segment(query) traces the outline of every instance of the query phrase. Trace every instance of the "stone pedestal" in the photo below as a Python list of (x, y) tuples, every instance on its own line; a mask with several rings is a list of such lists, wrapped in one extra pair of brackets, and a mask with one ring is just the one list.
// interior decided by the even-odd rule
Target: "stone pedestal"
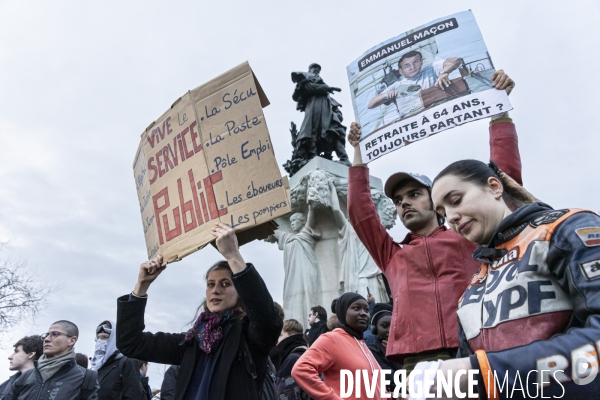
[[(330, 307), (333, 299), (348, 291), (355, 291), (367, 297), (367, 285), (377, 302), (389, 302), (379, 271), (361, 243), (349, 223), (347, 209), (348, 167), (339, 163), (316, 157), (299, 170), (290, 180), (290, 192), (293, 214), (275, 220), (280, 226), (275, 235), (284, 254), (286, 277), (284, 288), (284, 308), (287, 319), (296, 319), (307, 328), (307, 319), (311, 306), (321, 305), (331, 314)], [(370, 176), (372, 195), (383, 224), (389, 229), (393, 226), (395, 219), (395, 209), (391, 201), (383, 194), (381, 179)], [(304, 272), (311, 274), (310, 285), (300, 282)], [(298, 251), (297, 243), (290, 241), (303, 239), (302, 251)], [(305, 291), (301, 290), (302, 285), (309, 288)], [(315, 262), (318, 273), (314, 274)], [(304, 257), (303, 252), (311, 253)], [(294, 276), (294, 281), (287, 278)], [(294, 238), (295, 233), (300, 235)]]

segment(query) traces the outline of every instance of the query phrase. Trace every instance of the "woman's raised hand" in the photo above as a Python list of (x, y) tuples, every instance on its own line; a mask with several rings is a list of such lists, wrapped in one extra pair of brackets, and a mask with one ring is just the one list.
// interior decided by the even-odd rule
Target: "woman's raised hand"
[(140, 269), (138, 275), (138, 280), (134, 288), (133, 295), (139, 297), (146, 297), (146, 292), (150, 285), (166, 267), (166, 264), (162, 265), (164, 261), (162, 255), (159, 254), (151, 260), (149, 260), (141, 264)]
[(231, 268), (233, 273), (241, 272), (246, 266), (244, 261), (240, 253), (236, 234), (232, 228), (226, 224), (219, 222), (212, 228), (212, 233), (216, 238), (216, 245), (218, 250), (228, 262)]
[(230, 227), (223, 223), (219, 222), (212, 228), (212, 233), (216, 238), (216, 245), (219, 252), (227, 259), (239, 252), (237, 237), (234, 230)]

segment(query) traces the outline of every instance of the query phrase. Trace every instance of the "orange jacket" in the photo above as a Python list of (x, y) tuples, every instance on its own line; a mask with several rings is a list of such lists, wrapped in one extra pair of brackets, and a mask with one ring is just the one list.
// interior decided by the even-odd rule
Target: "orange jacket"
[[(292, 370), (292, 376), (295, 380), (310, 397), (315, 400), (321, 400), (340, 399), (341, 369), (350, 370), (354, 377), (353, 381), (354, 385), (350, 399), (373, 399), (377, 400), (381, 398), (379, 389), (381, 369), (374, 357), (363, 340), (359, 340), (339, 328), (320, 336), (315, 342), (298, 360)], [(356, 397), (355, 370), (367, 370), (368, 384), (373, 382), (373, 370), (379, 370), (375, 384), (374, 397), (368, 397), (365, 386), (365, 379), (360, 379), (361, 385), (360, 396)], [(320, 373), (323, 377), (323, 382), (319, 377)], [(347, 386), (350, 379), (346, 379)]]

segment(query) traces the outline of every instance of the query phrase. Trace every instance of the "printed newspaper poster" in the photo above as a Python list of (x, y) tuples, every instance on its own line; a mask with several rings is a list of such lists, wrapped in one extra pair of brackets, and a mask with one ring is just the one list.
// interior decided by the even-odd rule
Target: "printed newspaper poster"
[[(270, 104), (250, 67), (246, 62), (182, 96), (161, 116), (142, 133), (133, 167), (147, 249), (149, 258), (161, 253), (167, 263), (176, 261), (214, 241), (211, 228), (219, 221), (234, 227), (240, 241), (240, 231), (255, 232), (265, 238), (272, 230), (264, 229), (268, 222), (291, 211), (287, 193), (288, 183), (281, 175), (275, 157), (262, 108)], [(259, 237), (246, 235), (246, 241)]]
[(504, 90), (497, 90), (492, 87), (492, 77), (496, 70), (475, 19), (471, 11), (464, 11), (425, 24), (386, 41), (368, 50), (347, 67), (347, 71), (355, 115), (362, 128), (361, 147), (363, 162), (369, 162), (409, 144), (453, 127), (510, 110), (512, 107)]

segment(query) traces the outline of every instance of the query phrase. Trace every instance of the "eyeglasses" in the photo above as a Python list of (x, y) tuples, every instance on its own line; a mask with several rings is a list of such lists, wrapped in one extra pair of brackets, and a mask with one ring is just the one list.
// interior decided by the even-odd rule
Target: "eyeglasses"
[(75, 335), (70, 335), (57, 331), (50, 331), (52, 332), (48, 332), (41, 335), (41, 339), (44, 340), (49, 337), (50, 337), (50, 340), (54, 340), (57, 337), (61, 335), (63, 335), (67, 337), (72, 337)]

